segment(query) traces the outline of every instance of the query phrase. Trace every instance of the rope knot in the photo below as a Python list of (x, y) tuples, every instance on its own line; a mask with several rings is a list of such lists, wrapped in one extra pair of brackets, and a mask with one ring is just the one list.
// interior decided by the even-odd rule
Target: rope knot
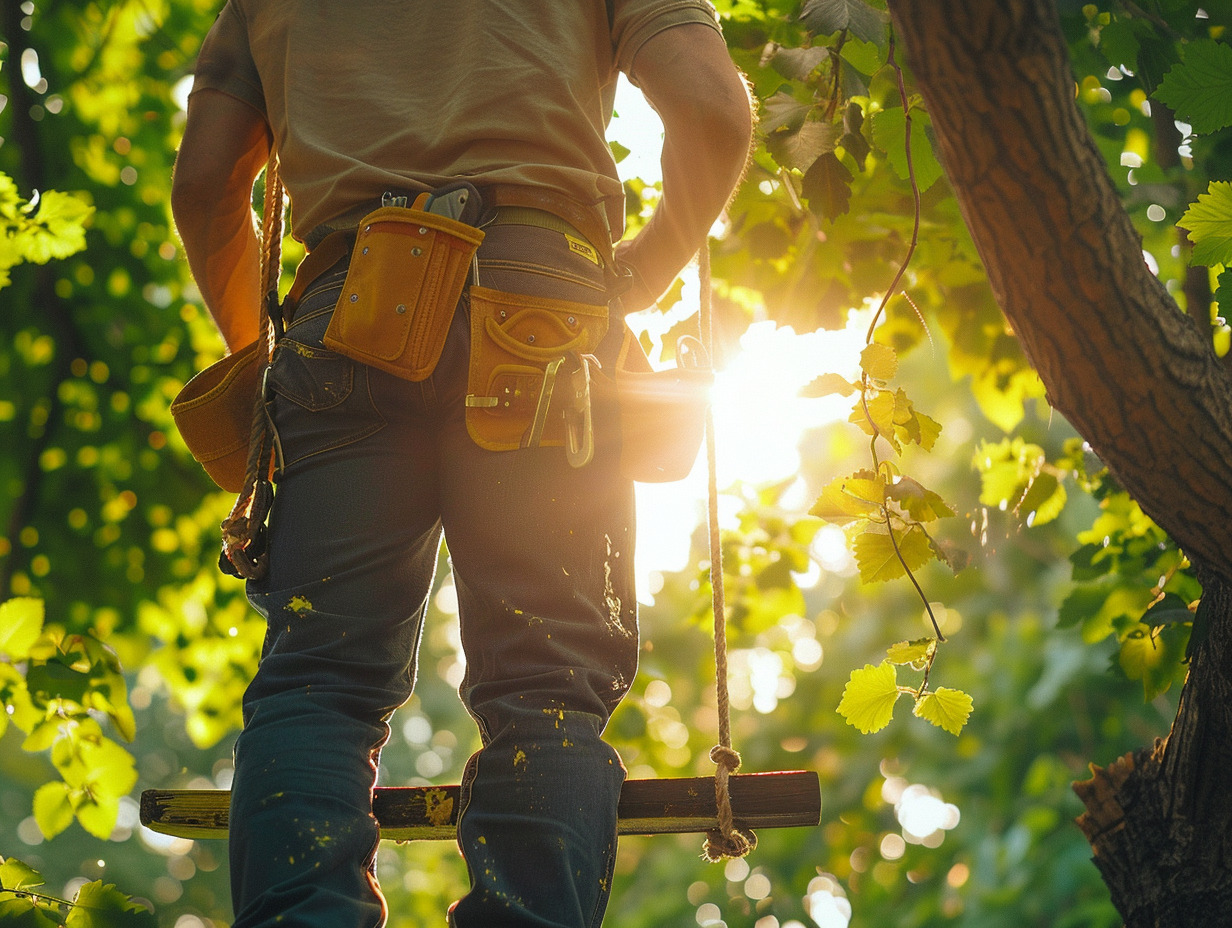
[(718, 830), (709, 831), (703, 845), (703, 858), (710, 863), (717, 863), (724, 859), (733, 859), (745, 857), (756, 848), (757, 838), (753, 830), (734, 829), (726, 834)]
[(741, 766), (741, 755), (731, 747), (719, 744), (711, 748), (710, 759), (721, 769), (729, 773), (735, 773)]

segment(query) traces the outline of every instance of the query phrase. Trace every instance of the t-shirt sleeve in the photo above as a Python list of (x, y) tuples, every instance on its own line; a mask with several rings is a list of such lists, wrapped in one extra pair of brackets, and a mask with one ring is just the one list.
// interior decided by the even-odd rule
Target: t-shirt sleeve
[(241, 12), (233, 2), (227, 2), (204, 41), (197, 61), (192, 92), (207, 88), (222, 92), (249, 104), (263, 114), (266, 110), (262, 84), (250, 50), (246, 25)]
[(706, 24), (719, 31), (716, 11), (708, 0), (622, 0), (616, 0), (614, 12), (612, 35), (615, 60), (618, 69), (635, 80), (633, 65), (636, 54), (645, 42), (658, 33), (673, 26), (690, 23)]

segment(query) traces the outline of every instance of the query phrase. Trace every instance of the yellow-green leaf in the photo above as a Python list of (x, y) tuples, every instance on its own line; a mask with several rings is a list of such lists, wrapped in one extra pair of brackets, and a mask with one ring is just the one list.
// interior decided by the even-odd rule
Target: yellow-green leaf
[(891, 646), (887, 651), (886, 660), (894, 664), (913, 664), (926, 661), (936, 648), (936, 638), (926, 637), (910, 641), (901, 641)]
[(897, 501), (912, 518), (922, 522), (932, 521), (944, 517), (954, 516), (954, 512), (938, 494), (928, 489), (914, 479), (904, 476), (888, 487), (890, 496)]
[(849, 724), (866, 734), (878, 731), (883, 728), (891, 721), (895, 703), (900, 693), (897, 686), (895, 667), (891, 664), (884, 662), (875, 666), (866, 664), (864, 668), (852, 671), (837, 710)]
[(73, 821), (73, 808), (69, 797), (70, 789), (64, 782), (54, 781), (41, 786), (36, 792), (33, 803), (33, 812), (36, 823), (45, 838), (49, 839), (63, 831)]
[(897, 371), (898, 365), (897, 353), (888, 346), (877, 343), (870, 343), (862, 350), (860, 364), (863, 371), (872, 379), (883, 382), (891, 379)]
[[(855, 540), (853, 547), (861, 579), (867, 583), (882, 582), (895, 579), (904, 575), (904, 568), (895, 549), (894, 542), (879, 526), (877, 530), (869, 529), (860, 534)], [(930, 561), (935, 555), (926, 535), (923, 531), (917, 529), (896, 533), (898, 549), (908, 569), (914, 571)]]
[(869, 517), (881, 508), (885, 487), (885, 482), (871, 471), (862, 470), (848, 476), (836, 479), (828, 484), (812, 508), (810, 514), (839, 525), (846, 525), (858, 519)]
[(14, 661), (24, 660), (41, 633), (44, 620), (44, 605), (42, 600), (26, 597), (18, 597), (0, 603), (0, 655), (4, 655)]
[(915, 715), (957, 736), (965, 725), (972, 711), (973, 705), (972, 698), (964, 692), (954, 689), (942, 687), (928, 694), (916, 702), (913, 711)]
[(1177, 224), (1190, 233), (1189, 237), (1194, 245), (1192, 256), (1193, 263), (1207, 265), (1232, 264), (1232, 181), (1214, 181), (1209, 184), (1207, 192), (1198, 196), (1196, 201), (1189, 207)]
[(104, 797), (100, 798), (87, 798), (79, 804), (75, 810), (76, 817), (85, 831), (101, 840), (107, 840), (113, 831), (118, 820), (119, 806), (119, 798)]
[(0, 887), (9, 890), (19, 890), (43, 885), (46, 881), (41, 874), (22, 861), (12, 857), (7, 857), (0, 865)]

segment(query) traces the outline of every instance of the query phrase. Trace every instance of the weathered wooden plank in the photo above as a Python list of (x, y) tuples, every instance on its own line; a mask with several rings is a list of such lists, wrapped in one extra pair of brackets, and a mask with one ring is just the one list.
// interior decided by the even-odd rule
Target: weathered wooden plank
[[(701, 832), (718, 827), (713, 778), (631, 779), (624, 784), (619, 805), (619, 834), (638, 835)], [(809, 770), (733, 775), (729, 786), (736, 825), (747, 828), (814, 826), (820, 822), (821, 798), (818, 774)], [(383, 838), (399, 841), (455, 838), (459, 789), (458, 785), (435, 787), (382, 787), (375, 790), (373, 805)], [(141, 823), (162, 834), (195, 839), (226, 837), (229, 817), (229, 792), (224, 790), (147, 790), (141, 794)]]

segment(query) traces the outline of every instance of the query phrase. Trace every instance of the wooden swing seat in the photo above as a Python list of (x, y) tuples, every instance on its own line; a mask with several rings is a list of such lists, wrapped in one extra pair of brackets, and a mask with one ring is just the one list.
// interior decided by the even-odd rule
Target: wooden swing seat
[[(618, 831), (621, 836), (705, 832), (718, 828), (714, 777), (642, 779), (626, 781), (620, 794)], [(816, 826), (820, 823), (821, 803), (819, 776), (810, 770), (733, 775), (728, 779), (735, 825), (740, 828)], [(382, 838), (398, 841), (454, 838), (456, 833), (459, 786), (436, 787), (376, 787), (372, 808), (379, 822)], [(229, 817), (229, 790), (145, 790), (140, 797), (140, 823), (154, 831), (171, 836), (194, 839), (227, 837)]]

